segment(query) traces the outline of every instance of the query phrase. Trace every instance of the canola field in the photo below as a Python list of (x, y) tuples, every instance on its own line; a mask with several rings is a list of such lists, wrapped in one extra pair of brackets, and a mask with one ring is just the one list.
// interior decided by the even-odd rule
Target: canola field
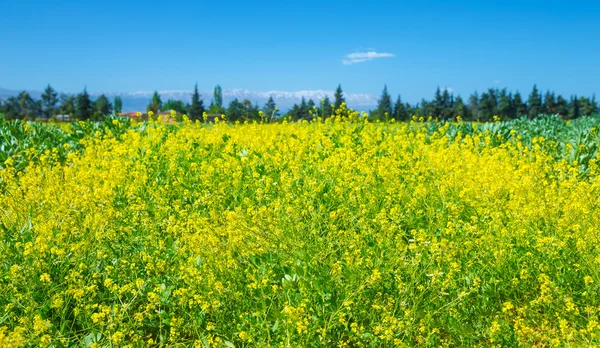
[(351, 112), (349, 117), (294, 123), (261, 124), (133, 122), (115, 117), (101, 123), (75, 123), (69, 127), (0, 121), (0, 347), (103, 347), (265, 347), (516, 346), (590, 346), (600, 344), (600, 175), (598, 150), (600, 119), (591, 116), (567, 122), (556, 117), (483, 124), (418, 120), (407, 123), (371, 123)]

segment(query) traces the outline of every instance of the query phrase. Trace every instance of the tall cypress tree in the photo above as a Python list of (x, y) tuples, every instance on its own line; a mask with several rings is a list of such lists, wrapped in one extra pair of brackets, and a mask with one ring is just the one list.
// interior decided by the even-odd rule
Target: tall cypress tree
[(204, 106), (203, 101), (200, 97), (198, 90), (197, 84), (196, 83), (192, 97), (191, 104), (189, 108), (188, 113), (189, 118), (193, 121), (197, 120), (201, 120), (205, 111), (205, 107)]

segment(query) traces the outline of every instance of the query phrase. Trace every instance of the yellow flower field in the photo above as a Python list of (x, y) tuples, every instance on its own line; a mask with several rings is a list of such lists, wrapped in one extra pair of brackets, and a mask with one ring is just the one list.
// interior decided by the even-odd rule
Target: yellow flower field
[(82, 138), (83, 151), (70, 152), (62, 162), (48, 150), (23, 170), (15, 170), (10, 160), (0, 172), (0, 346), (182, 347), (327, 346), (587, 346), (600, 344), (600, 178), (595, 156), (589, 160), (584, 174), (576, 161), (556, 158), (547, 139), (536, 137), (528, 145), (512, 132), (506, 137), (477, 130), (447, 136), (454, 127), (447, 123), (430, 132), (427, 123), (379, 123), (330, 120), (300, 123), (254, 124), (147, 123), (130, 127), (119, 138), (110, 133)]

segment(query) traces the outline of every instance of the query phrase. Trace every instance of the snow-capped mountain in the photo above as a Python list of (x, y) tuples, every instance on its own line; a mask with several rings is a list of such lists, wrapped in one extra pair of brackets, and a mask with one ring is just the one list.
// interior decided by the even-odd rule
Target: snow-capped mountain
[[(271, 91), (261, 92), (252, 91), (245, 89), (232, 89), (230, 90), (223, 90), (223, 102), (225, 106), (231, 101), (235, 99), (242, 100), (247, 99), (257, 104), (262, 107), (271, 96), (282, 111), (289, 109), (295, 104), (299, 104), (304, 96), (306, 101), (311, 99), (318, 105), (319, 101), (328, 96), (332, 103), (334, 99), (334, 92), (327, 90), (280, 91), (275, 90)], [(124, 112), (145, 110), (155, 91), (138, 91), (136, 92), (89, 92), (92, 100), (103, 94), (111, 99), (117, 96), (122, 98)], [(345, 100), (349, 106), (358, 110), (366, 110), (374, 107), (377, 103), (377, 97), (370, 94), (344, 93)], [(180, 100), (187, 102), (191, 101), (192, 90), (158, 90), (163, 103), (169, 99)], [(11, 96), (15, 96), (21, 91), (0, 88), (0, 98), (7, 98)], [(213, 94), (212, 91), (199, 91), (206, 107), (211, 103)], [(39, 98), (41, 93), (38, 91), (29, 91), (34, 98)]]

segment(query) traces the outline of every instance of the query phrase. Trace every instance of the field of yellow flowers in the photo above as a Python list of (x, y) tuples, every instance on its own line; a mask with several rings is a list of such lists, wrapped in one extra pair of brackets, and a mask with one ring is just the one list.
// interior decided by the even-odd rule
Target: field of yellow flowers
[(75, 123), (66, 131), (52, 126), (18, 122), (0, 124), (0, 240), (0, 346), (171, 347), (328, 346), (585, 346), (600, 344), (600, 190), (597, 119), (589, 118), (568, 122), (552, 117), (485, 124), (451, 123), (418, 120), (408, 123), (372, 123), (355, 116), (307, 122), (263, 124), (130, 122), (116, 117), (102, 123)]

